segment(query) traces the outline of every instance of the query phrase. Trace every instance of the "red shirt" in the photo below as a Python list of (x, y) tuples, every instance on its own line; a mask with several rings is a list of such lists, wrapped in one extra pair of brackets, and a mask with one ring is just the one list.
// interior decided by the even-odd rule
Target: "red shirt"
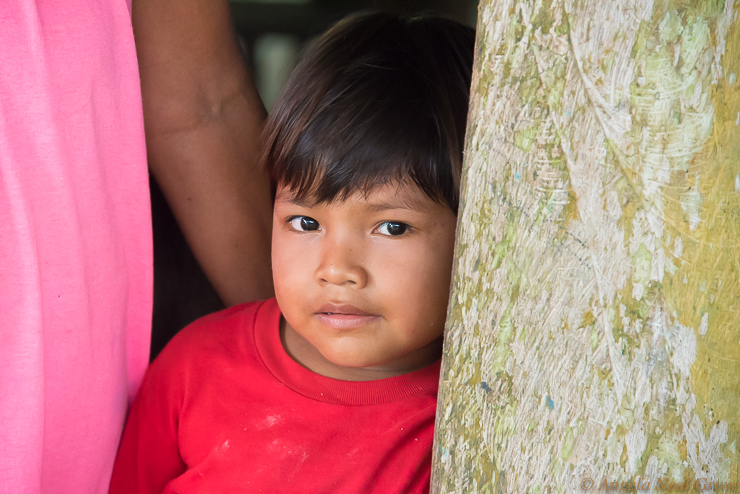
[(292, 360), (283, 349), (279, 334), (280, 311), (274, 298), (263, 302), (242, 305), (204, 317), (179, 333), (150, 367), (128, 420), (113, 473), (110, 493), (277, 493), (428, 493), (439, 362), (413, 373), (377, 381), (355, 382), (336, 380), (313, 373)]

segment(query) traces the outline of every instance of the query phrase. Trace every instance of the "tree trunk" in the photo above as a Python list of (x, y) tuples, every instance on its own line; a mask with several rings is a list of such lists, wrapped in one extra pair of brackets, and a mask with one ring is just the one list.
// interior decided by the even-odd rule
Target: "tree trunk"
[(476, 60), (472, 91), (453, 284), (448, 317), (434, 456), (432, 492), (498, 492), (509, 493), (619, 491), (622, 481), (638, 481), (631, 489), (665, 491), (688, 478), (690, 490), (706, 490), (706, 482), (740, 482), (740, 99), (740, 0), (481, 0)]

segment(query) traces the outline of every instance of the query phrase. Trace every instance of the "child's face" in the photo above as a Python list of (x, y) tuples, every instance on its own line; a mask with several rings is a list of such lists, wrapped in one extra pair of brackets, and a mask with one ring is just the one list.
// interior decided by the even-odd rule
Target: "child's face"
[(456, 216), (447, 206), (436, 203), (414, 186), (389, 185), (376, 189), (368, 195), (354, 194), (344, 201), (316, 204), (296, 200), (289, 189), (278, 188), (273, 219), (272, 259), (274, 284), (279, 305), (286, 321), (284, 328), (284, 342), (287, 350), (297, 361), (315, 372), (341, 379), (376, 379), (410, 372), (434, 362), (439, 356), (449, 292), (456, 222)]

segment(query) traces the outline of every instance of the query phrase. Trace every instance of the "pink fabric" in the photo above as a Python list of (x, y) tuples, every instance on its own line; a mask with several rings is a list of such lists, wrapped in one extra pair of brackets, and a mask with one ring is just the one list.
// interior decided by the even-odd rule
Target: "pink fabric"
[(148, 360), (152, 290), (152, 252), (148, 184), (139, 80), (130, 17), (130, 4), (125, 0), (3, 0), (0, 10), (0, 493), (106, 493), (127, 406), (142, 378)]

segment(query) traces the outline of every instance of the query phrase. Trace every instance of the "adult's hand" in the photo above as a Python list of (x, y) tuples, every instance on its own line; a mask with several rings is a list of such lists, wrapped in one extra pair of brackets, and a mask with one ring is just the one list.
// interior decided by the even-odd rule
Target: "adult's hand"
[(141, 76), (149, 166), (165, 196), (193, 252), (216, 290), (227, 305), (269, 297), (273, 294), (270, 260), (271, 206), (268, 177), (259, 168), (259, 135), (267, 113), (255, 89), (238, 46), (230, 15), (228, 0), (134, 0), (132, 16)]

